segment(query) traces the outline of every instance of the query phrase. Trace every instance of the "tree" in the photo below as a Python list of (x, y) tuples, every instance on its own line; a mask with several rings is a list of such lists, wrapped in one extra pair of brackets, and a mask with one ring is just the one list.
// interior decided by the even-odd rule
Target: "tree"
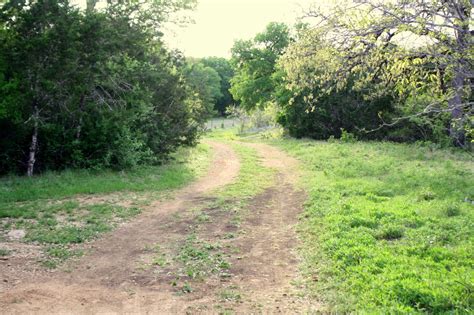
[(161, 32), (156, 28), (181, 1), (162, 1), (154, 2), (155, 9), (164, 11), (161, 16), (148, 16), (137, 2), (110, 2), (104, 11), (90, 9), (83, 12), (70, 6), (67, 0), (42, 0), (28, 4), (22, 1), (8, 1), (0, 9), (0, 150), (2, 158), (0, 165), (0, 173), (26, 169), (29, 176), (39, 170), (72, 167), (101, 167), (124, 168), (143, 163), (158, 163), (179, 146), (193, 144), (204, 121), (204, 116), (194, 114), (204, 112), (202, 105), (189, 90), (182, 77), (184, 62), (179, 54), (167, 50), (161, 39)]
[(219, 99), (223, 96), (221, 90), (221, 79), (217, 71), (210, 67), (206, 66), (198, 60), (194, 60), (190, 59), (186, 67), (184, 72), (187, 84), (188, 84), (192, 92), (199, 98), (203, 105), (207, 110), (207, 114), (209, 115), (213, 112), (215, 105)]
[(27, 164), (27, 175), (32, 177), (36, 158), (40, 125), (44, 124), (59, 112), (66, 110), (69, 104), (59, 98), (74, 77), (71, 72), (75, 67), (70, 65), (77, 56), (78, 49), (75, 45), (78, 41), (77, 31), (79, 23), (78, 12), (69, 6), (61, 6), (57, 1), (40, 1), (27, 10), (22, 10), (21, 3), (7, 3), (3, 8), (5, 12), (15, 13), (18, 9), (18, 14), (13, 15), (3, 14), (8, 35), (3, 45), (8, 63), (7, 75), (10, 79), (7, 84), (18, 82), (18, 90), (13, 93), (20, 93), (24, 98), (21, 104), (16, 104), (17, 108), (24, 108), (22, 114), (26, 124), (31, 128), (31, 138), (29, 146)]
[[(336, 5), (330, 13), (315, 7), (307, 13), (307, 17), (316, 21), (316, 25), (307, 32), (306, 37), (321, 38), (336, 54), (338, 68), (330, 67), (318, 76), (321, 86), (330, 92), (334, 86), (341, 88), (357, 74), (360, 84), (356, 84), (355, 88), (368, 82), (376, 83), (372, 92), (377, 93), (384, 86), (394, 87), (398, 95), (393, 95), (402, 100), (424, 93), (431, 96), (431, 101), (422, 109), (408, 116), (417, 117), (424, 114), (441, 114), (450, 111), (449, 133), (455, 145), (465, 145), (465, 128), (473, 109), (471, 100), (474, 56), (472, 35), (470, 30), (472, 2), (468, 0), (422, 0), (400, 0), (394, 1), (360, 0), (355, 3), (348, 2)], [(301, 60), (316, 53), (315, 46), (310, 44), (304, 47), (300, 46), (300, 52), (293, 51), (294, 56), (299, 55)], [(300, 83), (313, 80), (304, 76), (297, 79)]]
[(204, 65), (213, 69), (219, 74), (220, 80), (220, 88), (221, 96), (217, 99), (215, 104), (214, 109), (218, 111), (220, 115), (225, 115), (227, 107), (231, 105), (235, 102), (229, 90), (231, 86), (230, 83), (231, 78), (234, 76), (234, 72), (230, 63), (227, 59), (223, 58), (215, 57), (208, 57), (200, 60)]
[(258, 107), (263, 107), (266, 103), (274, 100), (274, 95), (275, 87), (278, 83), (278, 77), (274, 77), (276, 70), (275, 66), (278, 59), (284, 52), (290, 41), (290, 32), (287, 25), (280, 23), (270, 23), (264, 32), (257, 34), (253, 40), (242, 41), (236, 41), (232, 49), (232, 57), (231, 62), (235, 72), (234, 76), (231, 80), (231, 92), (235, 100), (240, 101), (241, 106), (249, 110)]

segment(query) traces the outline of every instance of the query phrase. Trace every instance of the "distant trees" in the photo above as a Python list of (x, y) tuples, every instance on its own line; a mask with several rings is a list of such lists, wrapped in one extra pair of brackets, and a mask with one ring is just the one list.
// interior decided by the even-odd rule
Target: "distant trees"
[(228, 106), (232, 105), (235, 101), (229, 90), (231, 86), (230, 83), (231, 78), (234, 76), (234, 72), (228, 59), (217, 57), (207, 57), (200, 60), (202, 64), (215, 70), (218, 74), (220, 78), (220, 91), (221, 95), (216, 100), (215, 106), (214, 108), (221, 116), (225, 114)]
[(232, 57), (231, 61), (235, 74), (231, 81), (231, 92), (234, 98), (240, 102), (240, 106), (249, 110), (259, 107), (264, 107), (268, 102), (272, 102), (275, 98), (275, 91), (279, 83), (280, 77), (276, 67), (277, 60), (284, 52), (290, 42), (290, 32), (289, 27), (282, 23), (270, 23), (263, 32), (256, 35), (254, 39), (236, 41), (232, 49)]
[(201, 101), (203, 106), (210, 116), (213, 112), (218, 99), (222, 98), (221, 87), (221, 79), (218, 73), (213, 68), (206, 66), (199, 60), (189, 59), (184, 70), (185, 79), (192, 93)]
[(157, 163), (179, 146), (194, 143), (204, 120), (206, 111), (200, 98), (190, 91), (184, 78), (185, 62), (179, 54), (167, 50), (162, 43), (159, 27), (175, 11), (193, 7), (193, 1), (175, 0), (154, 2), (145, 9), (140, 2), (109, 2), (104, 10), (95, 10), (92, 1), (87, 11), (79, 11), (64, 0), (42, 0), (34, 2), (10, 1), (3, 4), (0, 11), (0, 173), (24, 171), (29, 175), (38, 170), (72, 167), (101, 167), (124, 168), (143, 163)]
[(234, 103), (234, 100), (229, 91), (230, 85), (230, 80), (233, 75), (233, 71), (228, 60), (224, 58), (214, 57), (209, 57), (205, 58), (188, 58), (185, 72), (187, 81), (192, 90), (200, 97), (208, 111), (208, 113), (217, 114), (223, 116), (226, 112), (226, 108)]

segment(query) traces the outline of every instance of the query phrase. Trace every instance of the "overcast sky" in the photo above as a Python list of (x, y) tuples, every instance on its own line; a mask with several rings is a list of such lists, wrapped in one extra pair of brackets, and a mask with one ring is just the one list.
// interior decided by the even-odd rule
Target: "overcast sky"
[(197, 9), (189, 14), (196, 22), (184, 28), (170, 27), (165, 31), (165, 40), (171, 48), (177, 48), (184, 52), (187, 57), (201, 57), (210, 56), (229, 57), (231, 48), (236, 39), (250, 39), (257, 33), (262, 31), (269, 22), (285, 22), (291, 25), (295, 23), (297, 17), (301, 15), (303, 9), (316, 0), (200, 0)]

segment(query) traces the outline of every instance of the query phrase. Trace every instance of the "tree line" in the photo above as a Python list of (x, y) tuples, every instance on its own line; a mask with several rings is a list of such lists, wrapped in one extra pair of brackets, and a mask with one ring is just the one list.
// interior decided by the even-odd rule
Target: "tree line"
[(293, 136), (326, 139), (351, 134), (362, 139), (378, 139), (396, 141), (430, 141), (446, 146), (470, 147), (473, 140), (473, 75), (472, 2), (467, 0), (413, 0), (381, 1), (375, 0), (337, 1), (330, 9), (313, 6), (293, 28), (281, 23), (271, 23), (252, 39), (235, 41), (230, 61), (223, 58), (187, 58), (178, 51), (170, 50), (163, 42), (163, 24), (173, 19), (174, 13), (194, 9), (196, 0), (124, 1), (110, 0), (99, 9), (96, 0), (89, 0), (85, 9), (76, 8), (67, 0), (9, 0), (2, 3), (0, 11), (0, 173), (28, 173), (69, 168), (109, 168), (122, 169), (142, 164), (160, 163), (179, 147), (194, 144), (203, 130), (203, 124), (211, 115), (226, 115), (228, 106), (233, 104), (248, 112), (271, 108), (276, 120)]
[(251, 40), (237, 41), (232, 50), (232, 62), (235, 71), (231, 89), (234, 98), (249, 110), (277, 106), (277, 120), (292, 136), (325, 139), (351, 133), (362, 139), (379, 139), (395, 141), (428, 141), (447, 146), (469, 147), (473, 138), (473, 73), (472, 2), (468, 0), (392, 1), (361, 0), (357, 1), (338, 1), (331, 8), (312, 6), (293, 29), (281, 23), (272, 23), (261, 33)]
[(75, 8), (68, 0), (8, 0), (0, 8), (0, 174), (25, 172), (29, 175), (45, 170), (59, 170), (67, 168), (108, 168), (121, 169), (141, 164), (160, 163), (179, 147), (194, 144), (202, 130), (203, 123), (213, 113), (216, 103), (221, 111), (230, 96), (226, 88), (221, 87), (232, 73), (225, 60), (210, 58), (201, 61), (187, 60), (180, 52), (168, 49), (163, 42), (162, 26), (175, 12), (193, 9), (196, 4), (194, 0), (136, 1), (108, 1), (104, 8), (96, 9), (97, 1), (87, 1), (87, 9)]

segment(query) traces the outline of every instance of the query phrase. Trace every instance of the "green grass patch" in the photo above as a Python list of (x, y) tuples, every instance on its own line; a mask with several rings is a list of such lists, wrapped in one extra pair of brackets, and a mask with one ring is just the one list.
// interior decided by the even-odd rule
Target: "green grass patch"
[(37, 243), (45, 246), (45, 259), (41, 262), (45, 267), (54, 268), (68, 258), (77, 254), (75, 250), (70, 249), (70, 244), (80, 244), (88, 241), (105, 232), (112, 230), (115, 225), (137, 215), (142, 210), (136, 206), (119, 206), (112, 201), (93, 204), (81, 204), (81, 199), (73, 200), (79, 194), (102, 194), (114, 192), (139, 192), (146, 191), (157, 193), (168, 191), (182, 186), (205, 172), (210, 163), (212, 153), (208, 145), (200, 145), (192, 149), (184, 149), (174, 155), (174, 159), (166, 165), (151, 167), (144, 167), (122, 172), (102, 171), (69, 171), (44, 174), (33, 178), (13, 177), (0, 178), (0, 227), (3, 235), (13, 228), (26, 230), (26, 236), (24, 241)]
[(198, 238), (195, 234), (190, 234), (181, 247), (175, 259), (175, 260), (181, 264), (180, 272), (180, 276), (184, 276), (193, 279), (202, 280), (211, 274), (220, 273), (224, 272), (230, 268), (230, 263), (226, 260), (226, 256), (221, 249), (220, 244), (206, 242)]
[(239, 302), (242, 300), (242, 296), (237, 287), (233, 286), (231, 286), (223, 290), (219, 293), (219, 297), (221, 302), (232, 302), (234, 303)]
[(238, 177), (236, 181), (222, 189), (218, 193), (219, 197), (226, 199), (231, 198), (242, 200), (251, 198), (262, 192), (271, 185), (274, 179), (275, 170), (261, 166), (260, 159), (255, 149), (246, 146), (235, 142), (229, 142), (229, 143), (235, 151), (240, 161), (240, 169)]
[(0, 203), (0, 218), (21, 219), (37, 219), (44, 218), (42, 219), (52, 218), (56, 214), (64, 212), (65, 213), (70, 213), (79, 207), (79, 203), (76, 201), (70, 201), (55, 203), (52, 204), (40, 199), (39, 201), (35, 201), (26, 203), (16, 203), (14, 202)]
[(54, 245), (48, 247), (44, 250), (45, 258), (41, 260), (41, 264), (46, 268), (53, 269), (57, 267), (62, 263), (68, 259), (75, 257), (79, 257), (83, 255), (83, 250), (73, 249), (63, 245)]
[(159, 244), (155, 244), (154, 246), (150, 248), (147, 246), (144, 250), (150, 251), (153, 255), (151, 259), (150, 265), (152, 266), (156, 266), (163, 267), (169, 264), (166, 253), (164, 252)]
[(43, 244), (77, 244), (85, 242), (95, 237), (101, 233), (109, 231), (114, 227), (115, 223), (128, 219), (140, 213), (140, 209), (136, 207), (122, 207), (104, 203), (76, 208), (73, 212), (55, 212), (56, 215), (48, 211), (43, 211), (38, 213), (36, 220), (30, 220), (18, 221), (16, 224), (18, 228), (23, 228), (27, 231), (26, 240)]
[(374, 142), (370, 143), (331, 143), (299, 140), (281, 140), (272, 142), (301, 160), (304, 174), (304, 183), (310, 193), (300, 231), (304, 244), (302, 252), (305, 259), (305, 268), (310, 288), (315, 295), (325, 297), (332, 311), (364, 313), (408, 313), (465, 314), (473, 312), (474, 300), (474, 206), (465, 200), (474, 200), (474, 164), (471, 156), (463, 152), (436, 150), (410, 145)]
[(241, 139), (238, 134), (238, 129), (239, 128), (235, 127), (234, 128), (224, 129), (217, 129), (210, 131), (206, 133), (205, 137), (209, 139), (220, 140), (226, 140), (224, 141), (233, 140), (239, 140)]
[[(207, 145), (201, 144), (194, 148), (182, 149), (174, 155), (172, 160), (164, 165), (140, 167), (122, 172), (107, 170), (94, 171), (90, 170), (70, 170), (59, 172), (49, 172), (30, 178), (15, 176), (0, 177), (0, 206), (13, 202), (32, 201), (43, 199), (57, 199), (82, 194), (100, 194), (123, 191), (162, 191), (181, 187), (205, 171), (210, 163), (211, 150)], [(3, 213), (0, 208), (0, 217), (5, 217), (10, 215)]]

